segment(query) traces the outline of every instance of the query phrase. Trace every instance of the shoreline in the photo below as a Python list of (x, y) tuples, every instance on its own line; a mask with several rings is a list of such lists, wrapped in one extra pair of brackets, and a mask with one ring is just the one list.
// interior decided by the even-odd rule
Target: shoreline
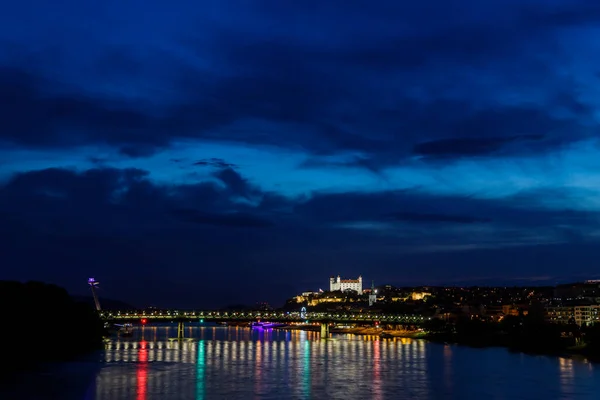
[[(379, 328), (367, 327), (357, 327), (355, 328), (331, 328), (329, 333), (336, 334), (351, 334), (361, 336), (375, 336), (383, 338), (409, 338), (418, 339), (425, 338), (425, 333), (421, 331), (395, 330), (387, 330)], [(275, 327), (273, 329), (292, 331), (304, 331), (319, 332), (321, 327), (310, 325), (306, 326), (300, 325), (285, 325), (287, 326)]]
[(424, 338), (424, 332), (420, 331), (398, 330), (388, 330), (377, 328), (361, 327), (363, 328), (335, 328), (330, 330), (330, 333), (341, 334), (351, 334), (361, 336), (377, 336), (383, 339), (400, 338), (411, 338), (415, 339), (420, 338)]

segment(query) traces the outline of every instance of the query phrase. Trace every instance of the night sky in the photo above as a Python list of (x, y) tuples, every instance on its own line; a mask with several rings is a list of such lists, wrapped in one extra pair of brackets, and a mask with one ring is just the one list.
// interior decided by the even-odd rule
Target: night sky
[(101, 282), (102, 295), (142, 306), (212, 307), (267, 300), (278, 306), (301, 290), (327, 289), (330, 274), (401, 285), (434, 284), (547, 284), (600, 277), (600, 143), (598, 122), (600, 102), (600, 2), (579, 0), (269, 1), (106, 1), (99, 2), (27, 0), (4, 3), (0, 21), (0, 279), (39, 280), (60, 284), (75, 294), (87, 294), (86, 278), (93, 276)]

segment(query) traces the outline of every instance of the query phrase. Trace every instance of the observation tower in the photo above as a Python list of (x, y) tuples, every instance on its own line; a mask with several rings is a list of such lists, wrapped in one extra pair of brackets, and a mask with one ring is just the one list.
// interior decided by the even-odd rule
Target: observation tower
[(99, 285), (99, 281), (98, 283), (94, 278), (89, 278), (88, 281), (88, 285), (90, 286), (92, 293), (95, 305), (97, 311), (100, 311), (101, 309), (99, 301), (97, 294), (96, 289)]

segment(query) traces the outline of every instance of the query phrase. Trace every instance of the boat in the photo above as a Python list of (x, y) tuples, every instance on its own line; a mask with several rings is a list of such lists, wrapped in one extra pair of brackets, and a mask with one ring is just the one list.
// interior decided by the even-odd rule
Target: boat
[(280, 323), (264, 323), (263, 326), (263, 328), (267, 329), (272, 328), (277, 328), (286, 326), (286, 324)]
[(268, 329), (281, 327), (286, 326), (286, 324), (280, 323), (260, 322), (254, 322), (251, 324), (252, 328), (257, 328)]
[(391, 334), (386, 332), (382, 332), (379, 336), (381, 338), (393, 338), (395, 337)]
[(133, 325), (128, 323), (121, 325), (115, 325), (119, 327), (119, 328), (117, 332), (118, 336), (125, 337), (129, 337), (133, 335)]

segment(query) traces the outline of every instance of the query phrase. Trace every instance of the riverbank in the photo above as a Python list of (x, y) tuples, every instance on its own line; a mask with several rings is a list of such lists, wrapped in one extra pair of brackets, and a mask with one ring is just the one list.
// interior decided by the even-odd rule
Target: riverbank
[(421, 331), (401, 330), (386, 330), (377, 328), (367, 327), (358, 327), (356, 328), (334, 328), (330, 330), (331, 333), (344, 334), (362, 335), (369, 336), (378, 336), (384, 338), (420, 338), (425, 334)]
[(13, 374), (45, 368), (50, 363), (76, 360), (103, 348), (102, 338), (104, 333), (103, 324), (95, 310), (87, 304), (74, 301), (65, 289), (54, 285), (37, 282), (28, 282), (0, 281), (0, 310), (5, 321), (10, 321), (11, 326), (19, 327), (16, 332), (11, 329), (0, 330), (0, 341), (18, 351), (18, 357), (9, 357), (10, 361), (0, 363), (0, 381), (11, 381)]

